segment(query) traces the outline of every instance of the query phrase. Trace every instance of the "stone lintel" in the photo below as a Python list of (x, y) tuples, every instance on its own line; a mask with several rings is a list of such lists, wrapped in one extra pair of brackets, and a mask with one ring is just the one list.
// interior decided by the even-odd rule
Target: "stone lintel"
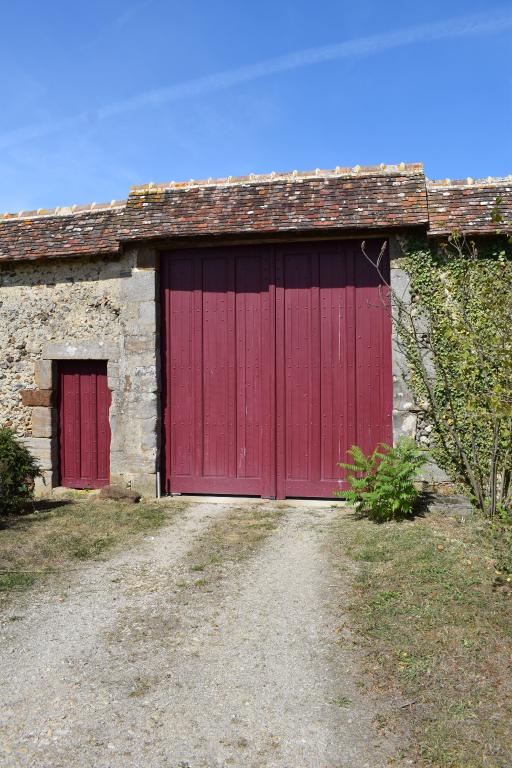
[(48, 343), (43, 348), (43, 359), (50, 360), (118, 360), (119, 356), (119, 345), (115, 342), (81, 342), (72, 344), (66, 343)]

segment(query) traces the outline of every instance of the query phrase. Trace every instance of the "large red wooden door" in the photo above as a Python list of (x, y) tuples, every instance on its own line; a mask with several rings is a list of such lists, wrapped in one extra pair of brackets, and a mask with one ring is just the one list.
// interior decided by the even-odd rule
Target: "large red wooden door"
[[(277, 249), (276, 257), (277, 361), (277, 491), (279, 497), (293, 496), (330, 497), (336, 487), (341, 487), (338, 461), (347, 461), (347, 451), (355, 443), (368, 453), (380, 442), (392, 442), (392, 389), (390, 317), (386, 307), (387, 297), (376, 269), (363, 257), (360, 241), (329, 241), (324, 243), (288, 245)], [(368, 249), (376, 260), (380, 243), (368, 243)]]
[[(358, 241), (326, 241), (318, 243), (180, 250), (162, 258), (164, 362), (165, 479), (164, 490), (174, 492), (245, 494), (282, 497), (290, 496), (331, 497), (334, 489), (340, 487), (338, 461), (347, 460), (347, 451), (353, 443), (370, 452), (381, 441), (391, 442), (392, 385), (391, 364), (391, 328), (386, 294), (375, 268), (365, 260)], [(380, 243), (368, 246), (376, 257)]]
[(167, 438), (165, 446), (167, 491), (230, 494), (276, 495), (272, 486), (272, 420), (273, 332), (270, 307), (270, 252), (262, 248), (230, 248), (179, 251), (163, 261), (164, 300), (166, 321), (164, 332), (164, 418)]
[(59, 364), (59, 423), (60, 461), (60, 482), (62, 486), (76, 488), (98, 488), (109, 484), (110, 433), (109, 414), (111, 394), (107, 385), (107, 365), (105, 361), (88, 361), (64, 361)]

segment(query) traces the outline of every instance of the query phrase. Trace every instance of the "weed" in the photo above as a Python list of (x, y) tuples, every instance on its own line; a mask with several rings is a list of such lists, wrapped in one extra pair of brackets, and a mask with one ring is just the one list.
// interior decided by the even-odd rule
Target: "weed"
[(128, 695), (131, 698), (137, 698), (145, 696), (149, 691), (151, 687), (150, 682), (143, 678), (137, 678), (134, 686)]
[(0, 591), (17, 590), (22, 590), (26, 589), (32, 585), (37, 577), (34, 574), (16, 571), (5, 571), (0, 573)]
[(111, 536), (95, 538), (91, 541), (83, 543), (79, 539), (71, 550), (72, 556), (82, 560), (96, 558), (115, 543), (115, 538)]
[(336, 697), (331, 700), (331, 703), (341, 708), (345, 708), (351, 706), (353, 702), (347, 697), (342, 695)]

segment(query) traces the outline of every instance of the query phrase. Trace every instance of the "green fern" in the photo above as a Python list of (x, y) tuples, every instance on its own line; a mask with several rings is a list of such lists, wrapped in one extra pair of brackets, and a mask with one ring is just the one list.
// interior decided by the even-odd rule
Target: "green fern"
[(419, 498), (419, 493), (414, 484), (419, 470), (427, 460), (424, 453), (410, 438), (400, 438), (394, 447), (382, 443), (367, 457), (358, 446), (352, 446), (348, 453), (352, 459), (351, 463), (339, 462), (338, 466), (346, 472), (346, 479), (350, 487), (347, 491), (336, 491), (335, 495), (343, 497), (355, 506), (357, 512), (378, 522), (394, 519), (400, 519), (414, 514)]

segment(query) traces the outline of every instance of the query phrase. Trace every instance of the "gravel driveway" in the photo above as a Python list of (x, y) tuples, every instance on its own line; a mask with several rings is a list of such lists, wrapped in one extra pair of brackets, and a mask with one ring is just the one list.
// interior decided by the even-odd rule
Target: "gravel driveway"
[(227, 768), (377, 768), (386, 765), (395, 748), (373, 726), (377, 704), (361, 691), (356, 652), (349, 643), (337, 643), (346, 575), (330, 568), (326, 545), (331, 521), (341, 510), (289, 508), (251, 557), (221, 564), (218, 578), (210, 583), (190, 563), (195, 544), (230, 508), (220, 504), (192, 504), (175, 522), (141, 544), (106, 562), (96, 562), (19, 598), (2, 617), (0, 656), (0, 765), (39, 768)]

